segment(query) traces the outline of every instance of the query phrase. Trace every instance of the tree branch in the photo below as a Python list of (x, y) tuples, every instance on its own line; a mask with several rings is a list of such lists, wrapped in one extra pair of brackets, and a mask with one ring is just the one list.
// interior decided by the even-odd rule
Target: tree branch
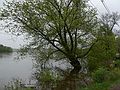
[(54, 43), (42, 32), (39, 31), (41, 30), (38, 31), (38, 28), (34, 27), (34, 28), (31, 27), (21, 19), (18, 17), (16, 18), (24, 25), (30, 29), (35, 31), (35, 32), (39, 32), (40, 35), (51, 44), (58, 50), (64, 54), (67, 55), (64, 51), (55, 45), (55, 43)]
[[(82, 58), (89, 54), (89, 53), (94, 46), (98, 41), (98, 38), (90, 47), (87, 52), (80, 56), (77, 56), (77, 58)], [(87, 48), (86, 47), (86, 49), (87, 49)]]

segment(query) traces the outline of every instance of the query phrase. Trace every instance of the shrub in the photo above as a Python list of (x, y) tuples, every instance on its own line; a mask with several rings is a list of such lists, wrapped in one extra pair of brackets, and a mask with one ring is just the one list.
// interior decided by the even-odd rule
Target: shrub
[(95, 71), (92, 73), (92, 77), (95, 82), (100, 83), (101, 83), (107, 79), (108, 79), (108, 76), (109, 72), (106, 68), (100, 67), (102, 68), (99, 68)]
[(116, 60), (115, 63), (115, 67), (120, 68), (120, 60)]

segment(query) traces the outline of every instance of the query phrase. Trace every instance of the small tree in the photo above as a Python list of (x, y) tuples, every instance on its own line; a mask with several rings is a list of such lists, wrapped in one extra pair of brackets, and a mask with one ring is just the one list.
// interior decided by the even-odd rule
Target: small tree
[(117, 51), (116, 48), (117, 46), (116, 45), (115, 34), (113, 33), (114, 27), (117, 23), (117, 21), (118, 21), (120, 17), (117, 13), (113, 13), (113, 14), (110, 15), (110, 14), (103, 15), (101, 20), (100, 31), (98, 33), (98, 38), (99, 40), (94, 47), (93, 47), (88, 56), (88, 62), (89, 70), (92, 71), (95, 69), (99, 68), (100, 67), (105, 67), (110, 68), (113, 63), (114, 59), (116, 56)]
[(89, 6), (86, 0), (23, 0), (25, 1), (14, 2), (16, 1), (11, 2), (7, 2), (6, 7), (3, 11), (2, 15), (3, 17), (7, 17), (7, 19), (13, 20), (14, 24), (17, 22), (18, 23), (17, 25), (21, 28), (19, 31), (26, 33), (33, 39), (33, 42), (29, 45), (33, 45), (34, 47), (39, 53), (35, 54), (39, 55), (39, 59), (43, 61), (46, 60), (55, 59), (60, 60), (68, 60), (70, 63), (74, 68), (71, 72), (72, 73), (77, 73), (81, 70), (81, 66), (80, 62), (82, 62), (81, 59), (85, 57), (89, 52), (95, 44), (97, 42), (96, 35), (97, 30), (98, 26), (98, 20), (97, 22), (96, 12), (93, 8)]

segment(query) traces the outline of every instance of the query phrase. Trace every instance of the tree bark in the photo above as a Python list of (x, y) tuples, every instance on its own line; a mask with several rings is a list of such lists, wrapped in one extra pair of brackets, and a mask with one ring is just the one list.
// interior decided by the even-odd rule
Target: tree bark
[(68, 76), (64, 76), (66, 77), (58, 83), (57, 87), (54, 88), (54, 90), (76, 90), (77, 87), (76, 86), (77, 81), (78, 81), (76, 76), (77, 76), (80, 70), (81, 70), (81, 66), (79, 61), (76, 59), (75, 60), (72, 56), (72, 58), (68, 60), (72, 61), (70, 63), (74, 68), (73, 69)]
[(82, 67), (81, 68), (80, 62), (76, 59), (72, 60), (71, 60), (70, 64), (74, 67), (73, 70), (72, 69), (70, 73), (71, 75), (78, 74)]

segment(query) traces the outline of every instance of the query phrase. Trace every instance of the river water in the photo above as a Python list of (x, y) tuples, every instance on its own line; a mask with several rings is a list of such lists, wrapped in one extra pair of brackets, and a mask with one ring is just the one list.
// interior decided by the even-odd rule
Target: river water
[(2, 87), (10, 81), (12, 81), (14, 79), (21, 79), (26, 83), (28, 83), (32, 76), (33, 69), (33, 65), (32, 58), (29, 56), (25, 56), (27, 57), (18, 60), (17, 58), (18, 54), (15, 52), (7, 54), (0, 54), (0, 87)]
[[(1, 54), (0, 52), (0, 90), (3, 90), (3, 87), (6, 85), (8, 85), (8, 82), (15, 80), (13, 79), (18, 79), (23, 81), (24, 84), (32, 84), (36, 83), (35, 79), (32, 78), (33, 74), (36, 70), (34, 66), (34, 69), (33, 66), (35, 62), (36, 61), (31, 59), (34, 59), (29, 55), (27, 55), (23, 58), (17, 59), (18, 57), (18, 53), (14, 52), (13, 53), (5, 54)], [(51, 65), (54, 70), (54, 68), (58, 69), (58, 71), (62, 69), (63, 71), (66, 67), (67, 68), (71, 66), (65, 61), (61, 61), (55, 62), (54, 60), (50, 60), (48, 63), (48, 67), (51, 68)], [(57, 68), (58, 66), (59, 68), (59, 69)]]

